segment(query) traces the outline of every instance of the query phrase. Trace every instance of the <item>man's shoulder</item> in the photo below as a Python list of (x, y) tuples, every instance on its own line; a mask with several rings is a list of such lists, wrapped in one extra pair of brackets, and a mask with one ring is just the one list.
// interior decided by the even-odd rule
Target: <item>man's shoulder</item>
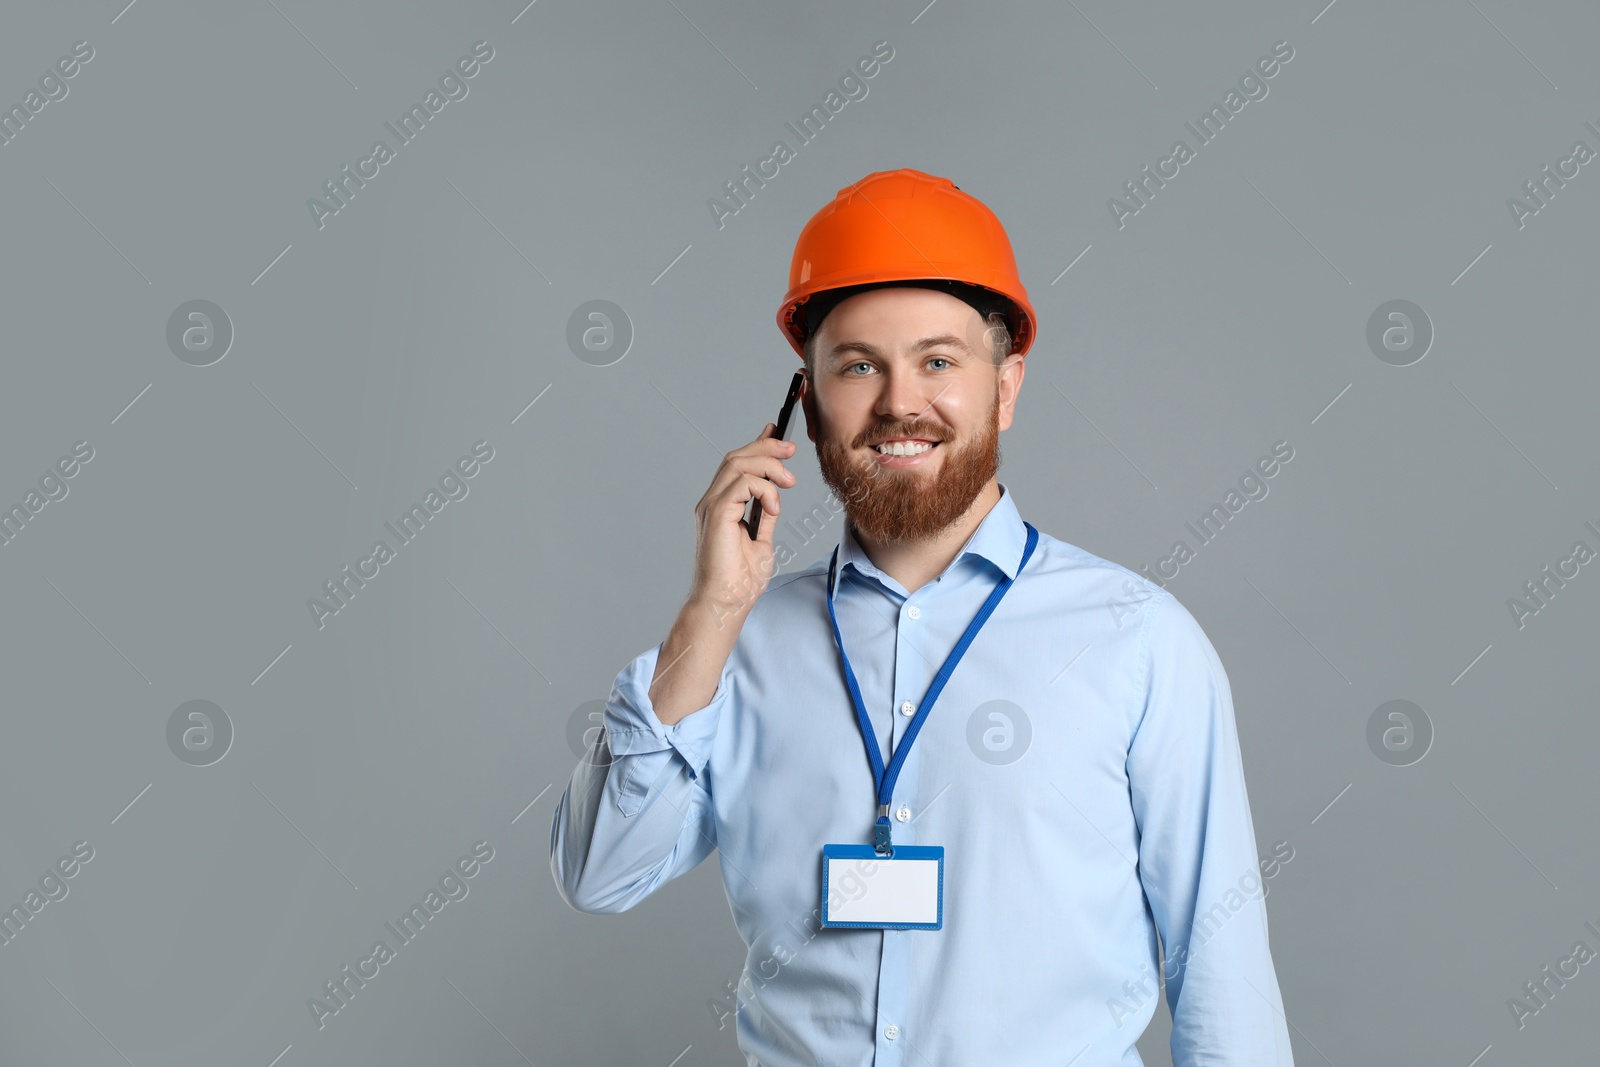
[[(1103, 593), (1133, 602), (1154, 604), (1173, 597), (1164, 587), (1130, 568), (1100, 556), (1077, 545), (1040, 530), (1036, 555), (1042, 556), (1040, 572), (1060, 578), (1065, 577), (1092, 588), (1091, 596)], [(1033, 570), (1035, 563), (1030, 561), (1028, 570)]]
[(1040, 529), (1038, 551), (1046, 550), (1060, 561), (1072, 566), (1108, 571), (1131, 580), (1142, 587), (1161, 592), (1162, 587), (1131, 569)]
[(763, 595), (770, 595), (797, 582), (812, 578), (825, 580), (829, 569), (830, 554), (825, 554), (809, 564), (795, 570), (776, 575), (771, 579)]
[(756, 601), (753, 612), (774, 607), (793, 607), (793, 598), (824, 594), (829, 562), (828, 556), (824, 556), (818, 560), (798, 569), (774, 575)]

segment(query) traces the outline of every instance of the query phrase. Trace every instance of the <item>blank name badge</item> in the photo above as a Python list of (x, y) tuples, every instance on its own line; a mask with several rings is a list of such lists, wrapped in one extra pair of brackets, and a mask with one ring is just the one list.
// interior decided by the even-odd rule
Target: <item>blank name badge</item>
[(823, 849), (822, 878), (822, 928), (942, 929), (944, 846), (895, 845), (890, 856), (879, 855), (871, 845), (845, 844), (824, 844)]

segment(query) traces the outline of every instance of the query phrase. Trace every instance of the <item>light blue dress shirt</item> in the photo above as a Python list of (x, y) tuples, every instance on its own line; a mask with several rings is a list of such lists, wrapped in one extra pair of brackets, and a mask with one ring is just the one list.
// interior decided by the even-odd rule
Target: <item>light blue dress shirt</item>
[(1262, 882), (1227, 677), (1214, 649), (1193, 616), (1167, 591), (1128, 570), (1044, 533), (1021, 576), (1016, 574), (1027, 532), (1008, 488), (1001, 497), (944, 573), (913, 593), (871, 563), (845, 522), (835, 594), (840, 629), (882, 752), (894, 752), (931, 680), (1002, 574), (1017, 578), (956, 669), (911, 748), (893, 796), (893, 842), (946, 847), (944, 927), (940, 930), (820, 929), (821, 847), (828, 842), (871, 844), (877, 812), (873, 780), (825, 605), (829, 557), (773, 579), (750, 611), (710, 704), (667, 728), (647, 697), (661, 646), (642, 653), (617, 676), (594, 747), (576, 769), (552, 819), (552, 871), (564, 899), (582, 912), (621, 913), (717, 851), (734, 921), (748, 949), (745, 972), (726, 1005), (751, 1066), (894, 1067), (1138, 1067), (1135, 1043), (1156, 1010), (1163, 970), (1173, 1017), (1171, 1048), (1175, 1067), (1293, 1067), (1270, 946)]

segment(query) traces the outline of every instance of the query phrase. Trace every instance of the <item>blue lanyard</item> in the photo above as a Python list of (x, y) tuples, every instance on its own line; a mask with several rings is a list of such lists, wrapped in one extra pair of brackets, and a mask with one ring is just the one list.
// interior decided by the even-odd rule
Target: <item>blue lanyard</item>
[[(1002, 577), (963, 634), (930, 685), (915, 715), (886, 767), (854, 673), (845, 650), (834, 606), (834, 580), (839, 552), (836, 546), (829, 567), (827, 604), (844, 673), (874, 777), (879, 814), (875, 826), (875, 850), (882, 855), (892, 853), (891, 828), (888, 816), (894, 785), (914, 742), (934, 703), (972, 642), (1015, 580), (1011, 577)], [(1035, 528), (1024, 522), (1029, 535), (1016, 574), (1021, 573), (1035, 549), (1039, 535)]]

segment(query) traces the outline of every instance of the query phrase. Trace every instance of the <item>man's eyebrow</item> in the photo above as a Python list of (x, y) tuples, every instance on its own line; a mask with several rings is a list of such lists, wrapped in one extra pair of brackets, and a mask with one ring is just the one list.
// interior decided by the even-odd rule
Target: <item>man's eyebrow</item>
[[(882, 358), (882, 350), (865, 341), (849, 340), (835, 345), (828, 353), (826, 363), (831, 366), (842, 356), (853, 351), (877, 358)], [(910, 346), (913, 354), (937, 347), (953, 347), (970, 354), (971, 348), (959, 337), (951, 334), (924, 337)]]

